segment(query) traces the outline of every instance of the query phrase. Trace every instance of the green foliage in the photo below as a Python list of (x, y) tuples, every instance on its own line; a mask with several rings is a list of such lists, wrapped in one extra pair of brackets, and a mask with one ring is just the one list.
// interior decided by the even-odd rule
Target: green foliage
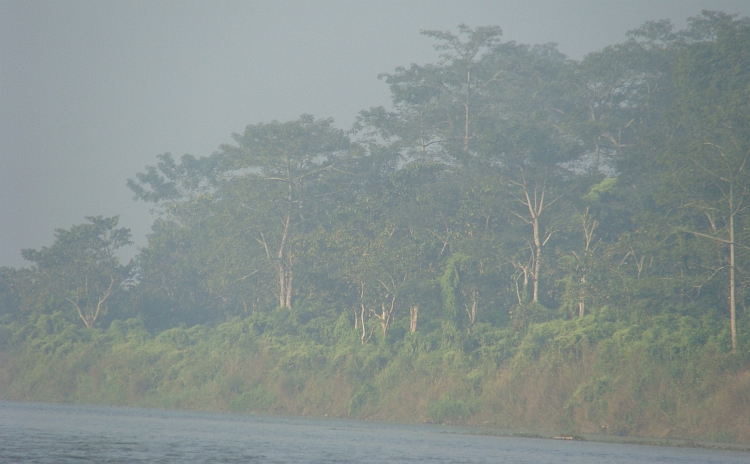
[(353, 417), (359, 416), (364, 407), (369, 403), (377, 401), (377, 391), (370, 383), (364, 383), (359, 388), (352, 396), (348, 404), (348, 416)]
[[(132, 266), (120, 264), (115, 252), (118, 248), (131, 244), (129, 229), (117, 228), (118, 216), (107, 218), (101, 216), (87, 217), (88, 223), (75, 226), (68, 230), (58, 228), (55, 232), (55, 241), (52, 246), (38, 250), (28, 249), (22, 250), (23, 257), (34, 263), (34, 293), (48, 300), (65, 301), (74, 308), (86, 327), (92, 328), (97, 324), (99, 316), (106, 314), (109, 303), (130, 277)], [(29, 295), (29, 300), (39, 298)]]
[(54, 245), (21, 253), (35, 265), (30, 269), (0, 269), (0, 398), (156, 406), (476, 424), (537, 430), (702, 437), (748, 441), (750, 337), (748, 259), (750, 180), (745, 166), (750, 148), (749, 21), (706, 11), (678, 32), (667, 22), (647, 23), (622, 43), (591, 54), (580, 62), (567, 59), (554, 47), (502, 42), (499, 27), (459, 28), (458, 32), (425, 31), (443, 53), (438, 63), (399, 68), (384, 77), (392, 92), (393, 108), (362, 111), (351, 134), (335, 128), (330, 120), (305, 116), (293, 121), (252, 125), (209, 157), (163, 155), (128, 183), (138, 199), (155, 204), (159, 215), (134, 267), (120, 263), (113, 252), (129, 242), (129, 230), (117, 227), (117, 218), (89, 217), (87, 223), (56, 231)]
[(443, 394), (438, 401), (428, 404), (427, 411), (429, 417), (433, 422), (440, 423), (460, 423), (465, 421), (475, 414), (479, 407), (479, 401), (475, 398), (469, 398), (462, 395), (458, 396), (449, 394)]
[(604, 179), (599, 183), (592, 186), (587, 194), (583, 198), (589, 201), (594, 202), (598, 201), (602, 195), (612, 192), (617, 181), (617, 178), (610, 177)]
[(441, 289), (441, 293), (443, 304), (444, 316), (446, 320), (457, 322), (460, 314), (458, 290), (459, 292), (460, 276), (459, 271), (468, 266), (472, 263), (472, 257), (462, 254), (455, 254), (446, 261), (445, 270), (439, 281)]
[[(32, 316), (26, 324), (11, 323), (2, 329), (13, 332), (14, 345), (3, 349), (4, 364), (0, 368), (0, 398), (207, 409), (241, 412), (307, 413), (444, 423), (485, 424), (526, 429), (592, 431), (623, 434), (655, 434), (667, 416), (676, 436), (695, 437), (708, 432), (711, 437), (743, 441), (750, 438), (750, 430), (740, 422), (718, 429), (706, 422), (706, 408), (710, 404), (724, 420), (744, 413), (735, 401), (747, 379), (747, 362), (723, 353), (729, 349), (726, 331), (712, 316), (663, 315), (637, 325), (617, 321), (610, 310), (605, 309), (581, 318), (531, 324), (525, 334), (479, 322), (470, 335), (447, 326), (431, 334), (407, 333), (401, 343), (361, 346), (357, 337), (340, 336), (319, 341), (295, 335), (281, 335), (269, 320), (261, 334), (256, 329), (258, 320), (239, 318), (213, 327), (171, 328), (152, 338), (139, 320), (114, 321), (108, 329), (87, 330), (65, 320), (61, 313)], [(353, 330), (347, 317), (341, 316), (336, 328), (344, 333)]]
[(267, 411), (276, 403), (277, 399), (276, 395), (272, 392), (268, 390), (263, 385), (259, 385), (248, 391), (244, 391), (238, 395), (234, 396), (229, 400), (228, 409), (232, 412), (244, 412)]

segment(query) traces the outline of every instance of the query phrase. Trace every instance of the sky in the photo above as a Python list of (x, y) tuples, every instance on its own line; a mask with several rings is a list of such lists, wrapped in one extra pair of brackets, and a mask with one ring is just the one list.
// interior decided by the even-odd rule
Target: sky
[(414, 63), (434, 63), (438, 56), (430, 38), (420, 35), (420, 30), (456, 30), (458, 25), (502, 27), (504, 40), (530, 44), (555, 42), (564, 54), (579, 61), (588, 53), (626, 40), (626, 32), (650, 20), (669, 19), (678, 27), (705, 9), (750, 16), (750, 0), (639, 0), (411, 1), (407, 0), (275, 1), (74, 1), (0, 0), (0, 267), (27, 267), (19, 250), (52, 245), (54, 230), (85, 222), (85, 216), (120, 216), (120, 226), (132, 229), (134, 244), (122, 253), (129, 260), (143, 246), (155, 218), (147, 204), (135, 201), (125, 182), (155, 163), (157, 154), (208, 156), (250, 124), (293, 120), (304, 114), (333, 119), (338, 127), (349, 128), (361, 110), (390, 103), (388, 87), (377, 75)]

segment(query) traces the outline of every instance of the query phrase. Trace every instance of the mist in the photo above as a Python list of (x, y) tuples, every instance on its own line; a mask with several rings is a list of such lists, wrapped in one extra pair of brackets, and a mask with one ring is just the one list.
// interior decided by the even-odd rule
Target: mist
[(0, 162), (0, 266), (27, 266), (19, 250), (50, 245), (56, 228), (67, 228), (93, 215), (120, 216), (120, 225), (132, 229), (135, 245), (127, 248), (124, 258), (134, 257), (138, 246), (144, 246), (153, 220), (147, 205), (135, 201), (125, 182), (162, 154), (207, 156), (249, 124), (295, 119), (305, 112), (320, 118), (332, 117), (339, 128), (349, 128), (360, 110), (389, 103), (389, 90), (377, 75), (411, 63), (436, 62), (438, 55), (431, 40), (418, 34), (423, 29), (454, 30), (462, 22), (470, 26), (497, 25), (503, 29), (503, 39), (532, 44), (557, 42), (561, 51), (576, 61), (590, 52), (626, 40), (626, 32), (648, 20), (671, 19), (678, 27), (705, 8), (750, 15), (750, 4), (744, 1), (498, 1), (389, 1), (352, 2), (342, 1), (174, 2), (4, 1), (0, 1)]

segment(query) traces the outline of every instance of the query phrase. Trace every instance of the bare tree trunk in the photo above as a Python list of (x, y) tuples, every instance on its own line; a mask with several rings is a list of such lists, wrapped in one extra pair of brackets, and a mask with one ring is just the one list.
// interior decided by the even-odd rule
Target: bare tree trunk
[(288, 269), (288, 252), (287, 247), (291, 229), (291, 221), (293, 202), (293, 184), (291, 176), (288, 181), (288, 193), (287, 212), (284, 225), (284, 228), (278, 253), (279, 281), (279, 305), (282, 307), (291, 308), (291, 277), (290, 273), (291, 269)]
[(290, 308), (292, 307), (293, 272), (292, 266), (290, 262), (290, 268), (286, 268), (286, 290), (285, 303), (285, 307)]
[[(528, 293), (528, 286), (529, 276), (531, 273), (531, 266), (533, 262), (533, 251), (529, 263), (525, 264), (517, 261), (510, 260), (510, 263), (516, 268), (521, 270), (521, 274), (517, 275), (514, 280), (517, 299), (519, 305), (523, 304), (527, 301)], [(521, 288), (519, 288), (518, 280), (522, 277), (523, 275), (523, 284)]]
[(279, 307), (286, 307), (286, 272), (284, 264), (280, 260), (278, 263), (279, 295)]
[[(270, 248), (263, 232), (260, 233), (261, 238), (256, 240), (264, 246), (268, 260), (276, 265), (277, 270), (278, 288), (278, 297), (279, 307), (291, 308), (291, 269), (288, 268), (287, 264), (286, 240), (288, 236), (288, 228), (285, 228), (282, 238), (282, 242), (278, 250), (277, 258), (274, 259), (271, 254)], [(287, 218), (287, 226), (290, 221), (289, 215)]]
[(464, 139), (464, 152), (468, 152), (470, 121), (470, 94), (471, 72), (467, 71), (466, 95), (466, 99), (464, 104), (465, 108), (465, 116)]
[(388, 308), (385, 302), (381, 303), (381, 309), (380, 313), (370, 310), (373, 315), (380, 320), (382, 332), (383, 336), (385, 337), (388, 328), (391, 321), (395, 303), (395, 295), (391, 300), (390, 308)]
[(736, 287), (735, 276), (736, 264), (735, 247), (734, 202), (732, 186), (730, 184), (729, 193), (729, 236), (730, 270), (729, 292), (730, 290), (730, 323), (731, 347), (733, 354), (736, 350)]
[[(535, 210), (529, 209), (532, 213), (534, 243), (535, 251), (534, 271), (532, 275), (533, 293), (532, 302), (538, 302), (539, 288), (539, 280), (542, 257), (542, 249), (543, 245), (539, 235), (539, 221), (538, 214), (534, 214)], [(541, 206), (540, 204), (539, 212), (541, 212)], [(543, 201), (543, 193), (542, 195), (542, 203)]]
[[(733, 184), (729, 182), (727, 197), (726, 198), (729, 209), (727, 231), (728, 238), (724, 238), (713, 235), (705, 234), (695, 231), (688, 231), (694, 235), (705, 238), (728, 245), (729, 251), (729, 281), (728, 285), (729, 295), (730, 327), (731, 347), (732, 353), (736, 352), (736, 252), (735, 219), (735, 215), (739, 213), (740, 209), (735, 203)], [(714, 228), (714, 223), (709, 214), (707, 214), (713, 230)], [(743, 201), (741, 197), (740, 203)]]
[(476, 319), (478, 300), (478, 293), (476, 289), (472, 290), (471, 298), (472, 304), (470, 308), (465, 308), (468, 316), (469, 322), (467, 329), (467, 333), (470, 334), (472, 328), (475, 323)]
[[(114, 288), (115, 280), (114, 276), (110, 275), (110, 283), (108, 288), (99, 296), (97, 306), (89, 309), (84, 302), (84, 308), (81, 307), (78, 302), (66, 297), (66, 300), (73, 304), (76, 308), (79, 316), (88, 328), (93, 328), (101, 311), (104, 307), (104, 304), (111, 294)], [(88, 296), (88, 280), (86, 277), (84, 293)], [(77, 294), (76, 298), (79, 299)]]
[(586, 279), (590, 260), (596, 246), (593, 242), (594, 232), (599, 224), (597, 220), (592, 220), (589, 214), (589, 208), (587, 207), (584, 213), (580, 215), (583, 229), (585, 244), (582, 256), (579, 259), (581, 266), (581, 275), (579, 283), (579, 294), (578, 299), (579, 317), (585, 317)]
[(293, 183), (290, 173), (288, 179), (284, 180), (288, 183), (288, 189), (287, 208), (281, 240), (276, 257), (272, 259), (272, 254), (268, 243), (263, 232), (260, 232), (261, 239), (255, 239), (264, 246), (268, 260), (276, 264), (278, 283), (278, 299), (280, 307), (291, 308), (292, 298), (292, 264), (289, 258), (288, 244), (292, 229), (293, 191)]
[[(532, 251), (533, 265), (533, 270), (531, 273), (532, 284), (533, 288), (532, 293), (532, 301), (536, 303), (539, 299), (540, 278), (542, 265), (543, 248), (551, 237), (554, 231), (543, 233), (540, 220), (545, 208), (546, 181), (542, 183), (541, 187), (536, 184), (531, 192), (522, 168), (520, 168), (521, 176), (521, 181), (509, 180), (510, 183), (522, 189), (522, 195), (513, 195), (516, 201), (522, 204), (528, 210), (528, 216), (522, 215), (512, 210), (510, 212), (526, 223), (532, 226), (533, 236), (533, 247)], [(550, 206), (561, 197), (557, 197), (546, 206)]]
[[(359, 316), (360, 320), (361, 329), (361, 333), (360, 338), (362, 346), (363, 345), (367, 344), (372, 336), (373, 331), (371, 330), (368, 336), (367, 331), (365, 320), (366, 308), (364, 304), (361, 304), (361, 311)], [(356, 313), (355, 316), (356, 318)]]
[(410, 306), (410, 332), (412, 333), (416, 332), (417, 326), (417, 322), (419, 307), (418, 303), (417, 305)]
[(365, 311), (365, 307), (363, 303), (361, 306), (360, 321), (361, 319), (361, 335), (360, 337), (362, 346), (368, 342), (365, 340), (366, 334), (366, 326), (364, 320)]
[(580, 283), (578, 301), (579, 317), (584, 317), (585, 311), (585, 274), (580, 278)]
[(388, 305), (384, 302), (381, 303), (381, 309), (380, 313), (374, 312), (376, 310), (370, 309), (371, 314), (380, 320), (384, 339), (393, 316), (397, 296), (395, 292), (395, 283), (392, 283), (393, 289), (389, 288), (383, 281), (379, 281), (386, 291), (385, 298), (390, 298), (390, 304)]
[[(355, 310), (355, 331), (357, 328), (358, 324), (361, 326), (361, 332), (360, 339), (362, 346), (368, 343), (372, 335), (373, 331), (370, 331), (369, 336), (367, 333), (367, 328), (365, 322), (365, 314), (368, 313), (367, 309), (364, 303), (364, 290), (365, 286), (364, 283), (361, 283), (360, 302), (360, 311), (358, 316)], [(359, 318), (359, 324), (357, 321)]]

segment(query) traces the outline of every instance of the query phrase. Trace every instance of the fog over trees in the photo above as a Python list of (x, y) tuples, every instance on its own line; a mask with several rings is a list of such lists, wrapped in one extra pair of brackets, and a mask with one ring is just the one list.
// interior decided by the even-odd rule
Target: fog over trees
[[(235, 409), (301, 412), (280, 399), (313, 390), (316, 369), (351, 380), (340, 410), (354, 417), (386, 411), (410, 372), (441, 385), (419, 411), (438, 423), (479, 420), (487, 403), (509, 424), (544, 427), (574, 424), (578, 432), (619, 427), (619, 433), (655, 433), (660, 420), (679, 433), (750, 441), (747, 424), (707, 425), (691, 414), (690, 398), (701, 397), (707, 360), (720, 358), (726, 387), (746, 392), (750, 357), (750, 241), (750, 20), (707, 10), (678, 31), (668, 21), (650, 22), (629, 33), (628, 40), (572, 61), (551, 45), (529, 45), (503, 40), (501, 28), (460, 26), (454, 31), (423, 31), (441, 54), (437, 62), (400, 67), (380, 77), (391, 89), (392, 106), (363, 109), (348, 132), (315, 115), (251, 125), (208, 157), (158, 155), (151, 166), (135, 167), (127, 186), (158, 213), (146, 245), (130, 263), (121, 263), (113, 252), (131, 239), (116, 217), (90, 217), (86, 223), (56, 230), (52, 246), (22, 251), (31, 268), (0, 270), (1, 350), (21, 358), (43, 345), (48, 354), (67, 346), (108, 342), (184, 340), (252, 340), (253, 359), (289, 373), (276, 396), (249, 389), (251, 373), (232, 390), (247, 401)], [(493, 377), (507, 368), (539, 373), (550, 366), (569, 366), (570, 377), (537, 377), (554, 386), (524, 409), (490, 393), (510, 387)], [(642, 394), (616, 371), (639, 373), (644, 355), (669, 372), (641, 380), (668, 419), (642, 411), (628, 416), (621, 400)], [(735, 407), (740, 418), (750, 405), (727, 399), (713, 404), (716, 414)], [(145, 396), (171, 381), (156, 375), (138, 390)], [(17, 376), (0, 386), (8, 394), (32, 377)], [(555, 403), (554, 420), (526, 419)], [(659, 390), (681, 382), (687, 387), (680, 394)], [(574, 383), (574, 366), (588, 366)], [(436, 380), (455, 377), (457, 388)]]

